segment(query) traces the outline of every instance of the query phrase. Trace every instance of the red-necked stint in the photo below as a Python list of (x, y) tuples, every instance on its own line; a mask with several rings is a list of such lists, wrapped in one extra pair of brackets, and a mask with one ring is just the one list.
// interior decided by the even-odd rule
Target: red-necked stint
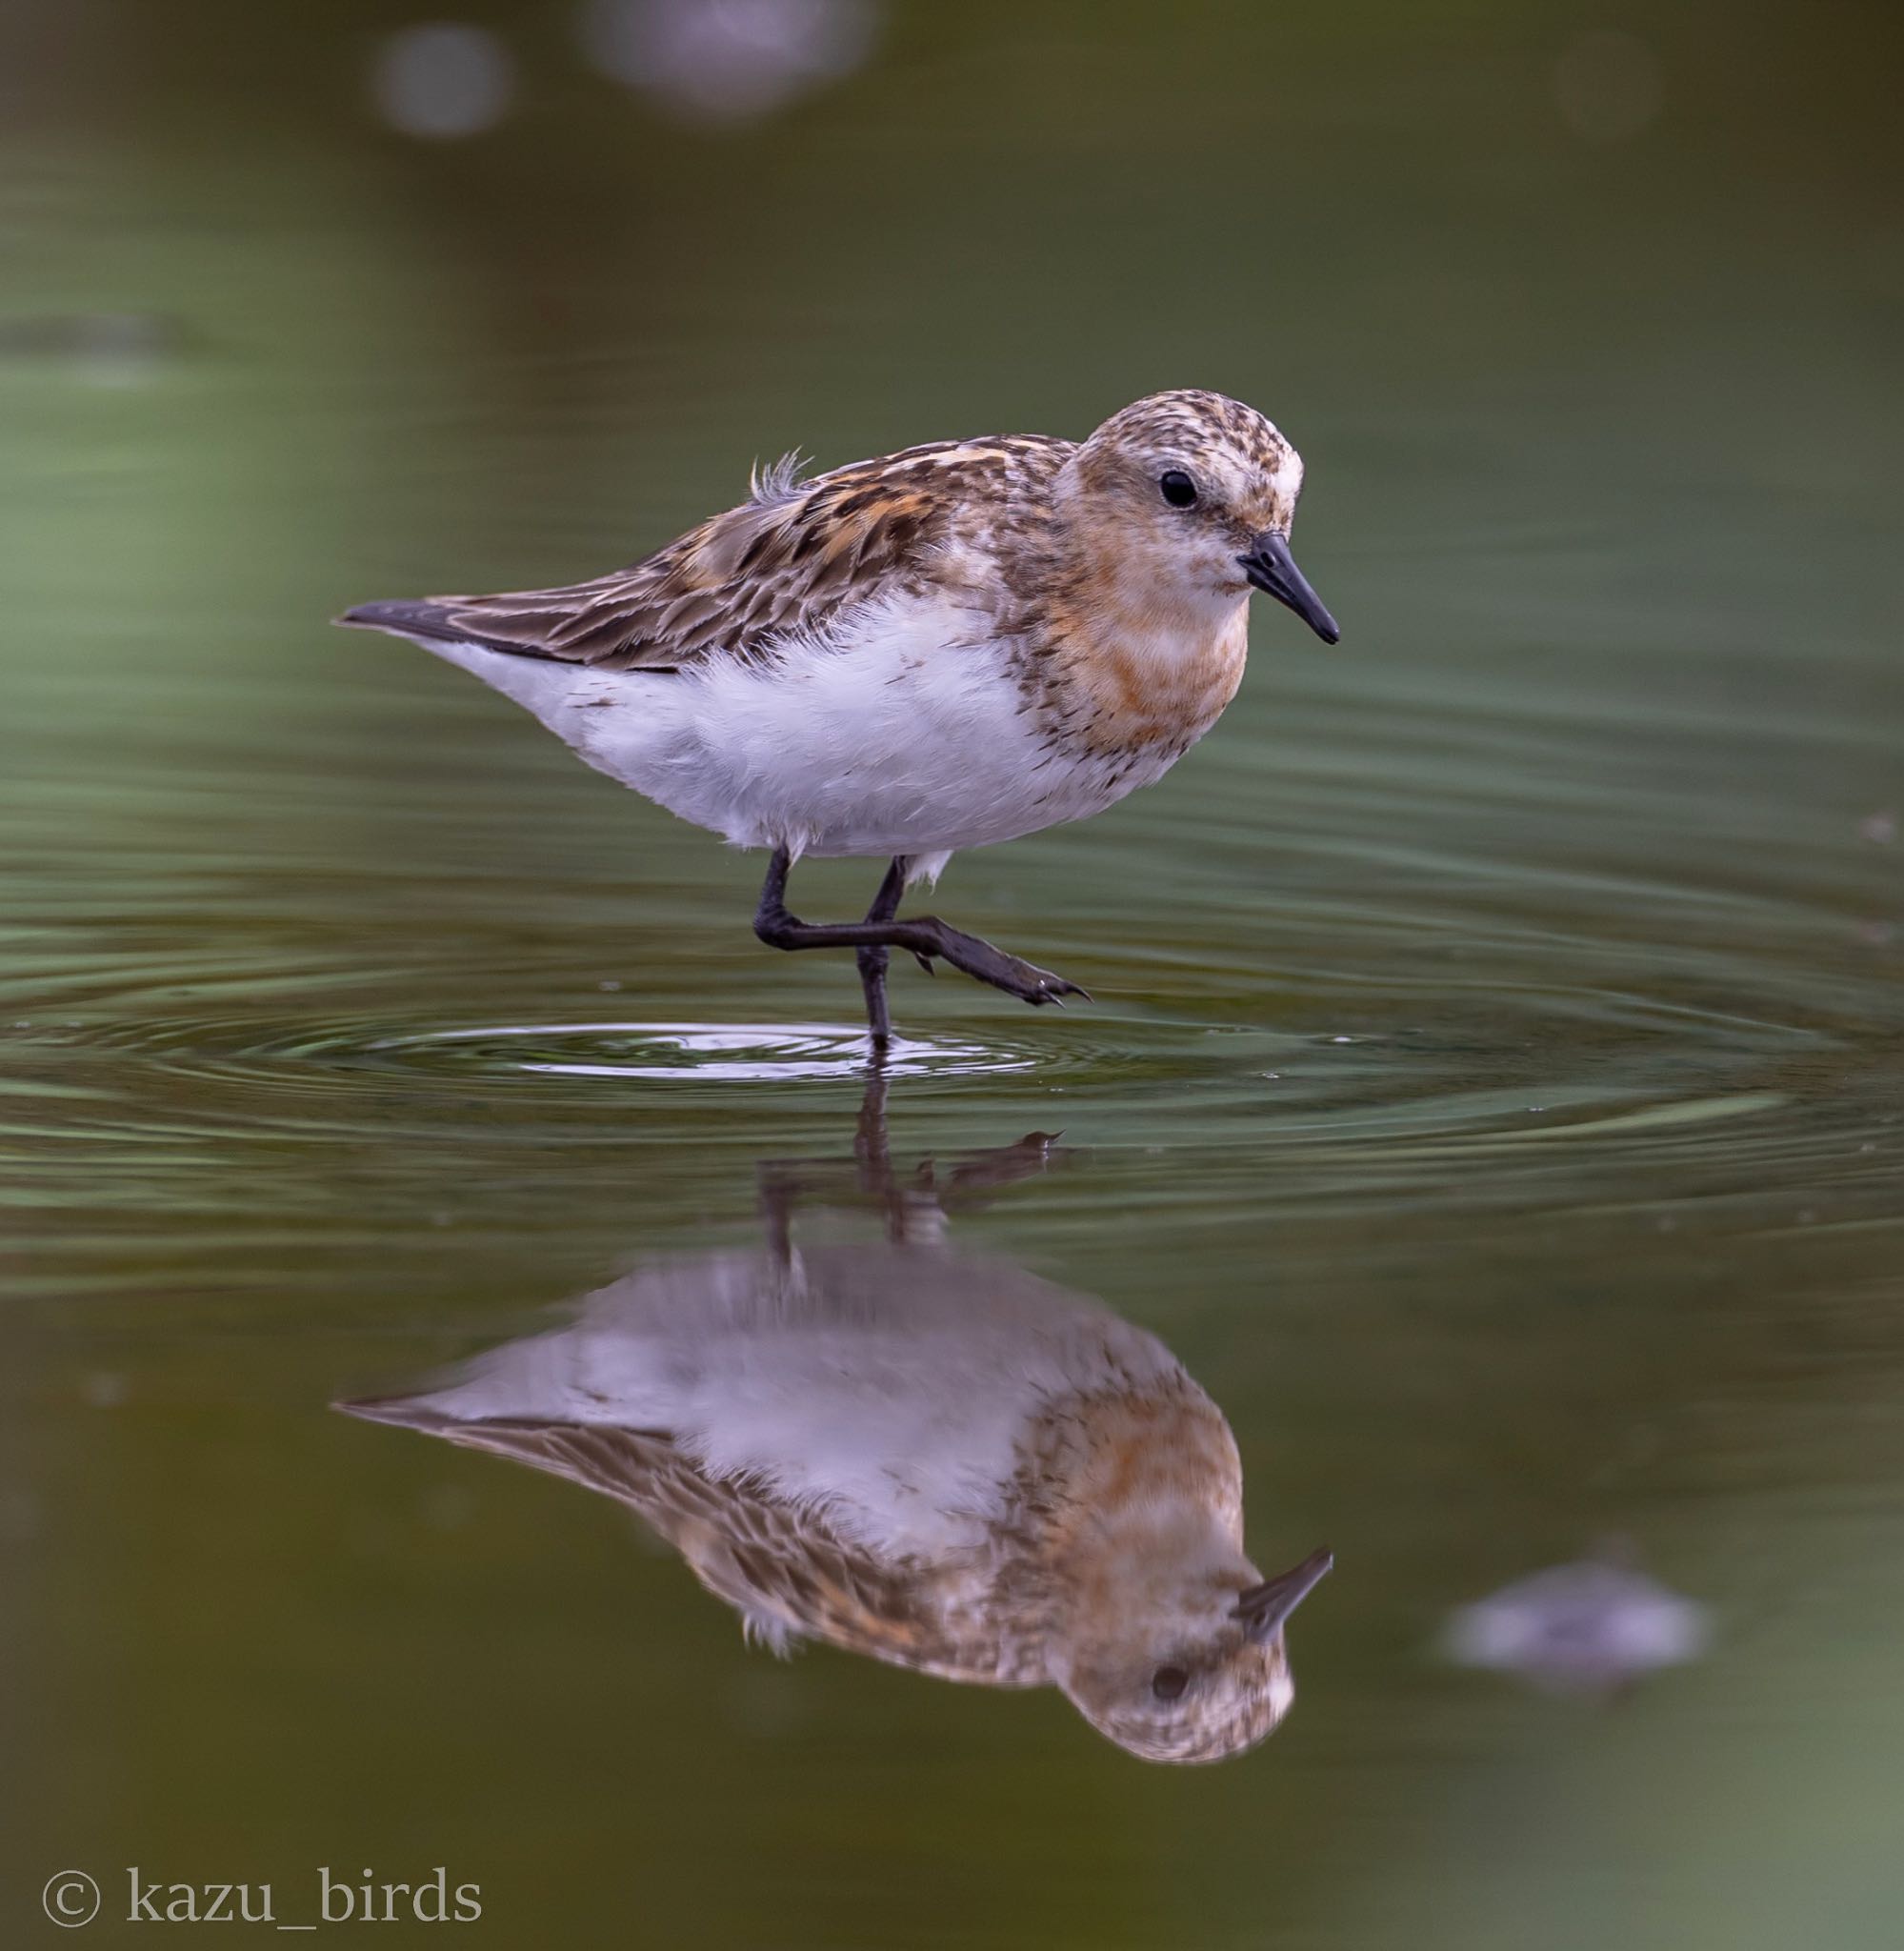
[[(594, 767), (736, 846), (772, 850), (754, 931), (773, 948), (854, 948), (875, 1045), (891, 1037), (884, 979), (890, 948), (937, 959), (1036, 1006), (1085, 991), (933, 916), (897, 915), (908, 884), (936, 879), (952, 854), (1095, 815), (1165, 773), (1217, 720), (1244, 672), (1250, 588), (1273, 594), (1333, 644), (1338, 626), (1291, 558), (1288, 536), (1304, 473), (1299, 454), (1263, 414), (1217, 392), (1184, 389), (1152, 395), (1115, 413), (1082, 443), (1037, 435), (936, 442), (803, 478), (792, 458), (755, 476), (749, 498), (631, 567), (570, 588), (362, 604), (338, 620), (410, 637), (524, 705)], [(786, 908), (787, 874), (800, 856), (891, 856), (872, 906), (856, 923), (809, 924)]]

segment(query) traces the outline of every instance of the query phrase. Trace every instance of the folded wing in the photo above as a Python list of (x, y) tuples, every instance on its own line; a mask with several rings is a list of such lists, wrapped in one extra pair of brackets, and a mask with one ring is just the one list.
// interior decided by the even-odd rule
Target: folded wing
[(1070, 450), (1068, 442), (1017, 437), (996, 440), (937, 443), (851, 465), (802, 483), (786, 463), (758, 478), (750, 500), (707, 521), (639, 563), (592, 580), (557, 589), (370, 603), (344, 613), (339, 622), (611, 671), (667, 670), (717, 654), (753, 655), (786, 633), (821, 628), (845, 606), (892, 593), (923, 576), (973, 495), (1029, 470), (1048, 473)]

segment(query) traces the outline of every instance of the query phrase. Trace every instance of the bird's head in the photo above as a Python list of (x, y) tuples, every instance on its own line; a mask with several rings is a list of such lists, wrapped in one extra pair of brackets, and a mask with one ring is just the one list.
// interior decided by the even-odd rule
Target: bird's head
[(1059, 1679), (1078, 1712), (1109, 1739), (1145, 1760), (1180, 1762), (1213, 1761), (1247, 1751), (1272, 1733), (1289, 1710), (1294, 1693), (1283, 1626), (1292, 1612), (1333, 1565), (1331, 1554), (1319, 1551), (1277, 1578), (1253, 1582), (1253, 1569), (1213, 1570), (1135, 1595), (1109, 1618), (1077, 1625)]
[(1180, 389), (1147, 396), (1110, 417), (1084, 442), (1067, 465), (1064, 488), (1072, 528), (1099, 575), (1115, 585), (1122, 606), (1213, 612), (1241, 604), (1251, 586), (1274, 595), (1329, 643), (1338, 641), (1339, 627), (1291, 558), (1288, 538), (1303, 479), (1303, 463), (1293, 448), (1262, 413), (1221, 393)]

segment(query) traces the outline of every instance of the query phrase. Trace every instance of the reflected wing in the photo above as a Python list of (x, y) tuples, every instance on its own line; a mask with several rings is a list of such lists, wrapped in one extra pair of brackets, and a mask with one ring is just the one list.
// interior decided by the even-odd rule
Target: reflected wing
[(861, 1654), (951, 1678), (995, 1679), (996, 1646), (953, 1643), (930, 1598), (938, 1571), (885, 1564), (836, 1537), (820, 1510), (788, 1504), (748, 1478), (711, 1479), (664, 1435), (617, 1428), (509, 1419), (456, 1423), (404, 1400), (339, 1404), (351, 1414), (419, 1429), (463, 1446), (507, 1457), (627, 1502), (686, 1558), (705, 1586), (741, 1612), (750, 1634), (784, 1652), (797, 1637), (813, 1637)]
[(925, 573), (964, 503), (1030, 476), (1049, 477), (1072, 445), (1033, 436), (925, 445), (798, 482), (789, 461), (757, 479), (750, 501), (711, 518), (646, 560), (592, 581), (551, 590), (364, 604), (338, 621), (611, 671), (666, 670), (719, 653), (754, 654), (777, 635), (820, 628), (846, 606), (896, 592)]

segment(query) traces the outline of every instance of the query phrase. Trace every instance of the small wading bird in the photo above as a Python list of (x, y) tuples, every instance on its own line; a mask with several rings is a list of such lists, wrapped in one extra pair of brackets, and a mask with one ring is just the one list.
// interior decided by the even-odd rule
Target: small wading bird
[(763, 1168), (764, 1245), (649, 1263), (587, 1298), (572, 1325), (498, 1346), (428, 1392), (338, 1406), (551, 1472), (624, 1501), (682, 1554), (703, 1585), (739, 1611), (749, 1636), (785, 1653), (805, 1638), (954, 1680), (1007, 1687), (1058, 1686), (1092, 1725), (1139, 1758), (1205, 1762), (1247, 1750), (1277, 1726), (1293, 1699), (1284, 1622), (1333, 1564), (1324, 1551), (1266, 1580), (1244, 1552), (1240, 1458), (1225, 1417), (1161, 1342), (1095, 1303), (1001, 1260), (954, 1252), (942, 1238), (950, 1206), (1045, 1166), (1050, 1141), (1041, 1135), (905, 1184), (887, 1163), (876, 1085), (862, 1120), (858, 1189), (886, 1210), (886, 1241), (795, 1246), (793, 1204), (825, 1194), (824, 1165)]
[[(1125, 407), (1081, 444), (1038, 435), (932, 443), (802, 479), (792, 457), (754, 478), (751, 497), (629, 568), (570, 588), (364, 604), (338, 620), (410, 637), (524, 705), (594, 767), (739, 847), (772, 850), (754, 926), (761, 940), (781, 949), (854, 948), (875, 1045), (891, 1037), (885, 984), (889, 949), (942, 960), (1034, 1006), (1085, 991), (935, 917), (897, 915), (908, 884), (935, 881), (952, 854), (1092, 815), (1160, 776), (1213, 725), (1236, 692), (1245, 664), (1249, 590), (1270, 593), (1333, 644), (1338, 627), (1291, 558), (1288, 538), (1304, 473), (1299, 455), (1262, 413), (1217, 393), (1185, 389)], [(890, 867), (863, 920), (821, 925), (798, 919), (785, 905), (789, 869), (802, 856), (890, 856)]]

